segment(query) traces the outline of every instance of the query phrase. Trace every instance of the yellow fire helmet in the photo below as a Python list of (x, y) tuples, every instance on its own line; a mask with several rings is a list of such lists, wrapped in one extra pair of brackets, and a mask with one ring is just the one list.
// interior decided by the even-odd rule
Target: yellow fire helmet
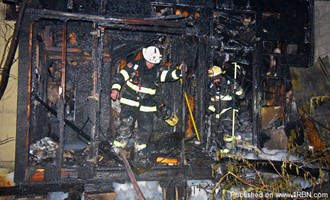
[(165, 122), (171, 126), (175, 126), (178, 122), (179, 119), (178, 118), (176, 114), (172, 114), (169, 118), (165, 119)]
[(211, 67), (208, 69), (208, 78), (215, 79), (213, 78), (218, 78), (222, 73), (223, 72), (221, 68), (218, 66), (215, 65)]
[(162, 54), (161, 56), (160, 51), (157, 47), (153, 46), (150, 46), (146, 48), (143, 48), (142, 53), (144, 58), (149, 62), (154, 63), (152, 64), (156, 64), (160, 63), (160, 62), (162, 58)]

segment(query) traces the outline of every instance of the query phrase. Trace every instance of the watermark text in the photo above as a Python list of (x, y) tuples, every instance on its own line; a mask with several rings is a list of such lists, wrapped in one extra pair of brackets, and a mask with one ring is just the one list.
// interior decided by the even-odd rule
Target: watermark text
[(237, 192), (230, 191), (229, 194), (230, 194), (230, 198), (237, 198), (252, 199), (267, 198), (265, 199), (272, 198), (309, 198), (313, 199), (318, 198), (329, 198), (329, 194), (328, 193), (324, 193), (318, 192), (320, 193), (314, 193), (305, 191), (289, 193), (281, 193), (261, 192), (249, 192), (245, 191)]

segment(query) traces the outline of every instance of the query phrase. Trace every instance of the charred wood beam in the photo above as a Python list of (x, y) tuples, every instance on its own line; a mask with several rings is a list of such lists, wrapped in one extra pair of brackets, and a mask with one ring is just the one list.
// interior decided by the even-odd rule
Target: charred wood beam
[[(180, 3), (169, 2), (163, 1), (154, 1), (150, 2), (151, 7), (152, 6), (167, 7), (176, 7), (181, 8), (190, 9), (194, 10), (199, 11), (205, 8), (206, 6), (213, 7), (213, 4), (209, 3), (205, 3), (207, 2), (201, 4), (200, 2), (196, 2), (192, 1), (188, 2), (187, 1), (185, 2), (181, 1)], [(190, 4), (187, 4), (188, 3)]]
[(70, 13), (50, 10), (45, 10), (27, 9), (26, 12), (31, 18), (35, 20), (44, 19), (54, 19), (66, 21), (71, 20), (89, 21), (94, 22), (104, 27), (122, 30), (141, 31), (155, 32), (171, 34), (182, 34), (187, 31), (185, 30), (188, 27), (184, 21), (177, 22), (179, 21), (156, 20), (152, 19), (142, 19), (124, 18), (120, 18), (106, 17), (94, 15), (74, 13)]
[(102, 69), (103, 63), (103, 54), (102, 56), (104, 42), (103, 38), (104, 34), (104, 29), (99, 27), (96, 27), (93, 33), (92, 45), (93, 67), (93, 96), (89, 99), (92, 104), (93, 111), (90, 113), (91, 119), (93, 126), (91, 133), (92, 139), (91, 143), (93, 148), (93, 155), (97, 158), (99, 153), (97, 144), (99, 144), (99, 133), (100, 121), (101, 107), (102, 89), (102, 85), (103, 67)]
[[(156, 166), (150, 170), (144, 173), (140, 174), (135, 174), (136, 180), (139, 181), (158, 181), (175, 182), (179, 182), (183, 180), (198, 180), (210, 178), (212, 177), (211, 172), (211, 167), (206, 167), (204, 168), (185, 165), (184, 167), (178, 166), (164, 166), (158, 167)], [(103, 169), (96, 169), (96, 174), (95, 179), (87, 180), (91, 182), (89, 183), (95, 182), (97, 183), (106, 181), (117, 182), (125, 182), (129, 179), (128, 175), (123, 167), (117, 167), (119, 168)]]
[[(51, 174), (49, 178), (52, 180), (56, 179), (60, 180), (61, 169), (63, 162), (63, 158), (65, 127), (65, 106), (66, 86), (67, 64), (67, 40), (66, 42), (67, 34), (67, 21), (65, 21), (63, 25), (62, 34), (62, 57), (61, 80), (61, 87), (62, 91), (60, 91), (57, 110), (58, 110), (57, 117), (59, 121), (58, 127), (59, 129), (59, 141), (58, 156), (56, 158), (57, 161), (55, 165), (55, 168), (50, 168), (50, 170), (54, 170), (55, 173), (46, 173), (47, 175)], [(45, 176), (46, 179), (49, 176)]]
[[(262, 60), (263, 48), (261, 40), (257, 40), (256, 43), (256, 48), (254, 52), (252, 54), (253, 58), (252, 59), (252, 145), (255, 145), (255, 142), (259, 143), (259, 139), (261, 126), (261, 106), (260, 102), (262, 93), (262, 86), (261, 88), (262, 82), (261, 83), (262, 77)], [(262, 24), (258, 22), (262, 22), (262, 17), (261, 13), (257, 13), (256, 16), (256, 34), (257, 36), (261, 34), (262, 32)]]
[[(25, 101), (19, 101), (18, 99), (18, 104), (25, 107), (26, 111), (25, 115), (20, 117), (20, 121), (25, 121), (26, 126), (21, 127), (17, 126), (20, 131), (17, 131), (16, 138), (23, 138), (20, 140), (16, 140), (16, 147), (19, 146), (22, 148), (16, 148), (15, 157), (21, 159), (15, 159), (15, 172), (14, 181), (17, 182), (21, 181), (25, 175), (25, 168), (27, 167), (28, 159), (28, 151), (30, 140), (30, 130), (31, 108), (31, 102), (32, 80), (32, 49), (33, 27), (34, 23), (32, 21), (29, 25), (29, 31), (25, 32), (30, 36), (24, 38), (26, 43), (30, 44), (20, 48), (22, 48), (26, 51), (28, 51), (28, 57), (25, 63), (28, 67), (22, 70), (27, 74), (26, 79), (22, 78), (21, 77), (20, 82), (24, 85), (25, 83), (25, 92), (21, 95)], [(18, 120), (17, 123), (18, 125)]]
[(181, 29), (175, 29), (171, 27), (167, 27), (165, 28), (162, 26), (160, 26), (149, 24), (149, 26), (143, 26), (128, 24), (130, 25), (124, 24), (110, 24), (102, 22), (100, 22), (99, 25), (109, 28), (121, 30), (141, 31), (144, 32), (154, 32), (168, 34), (174, 34), (179, 35), (184, 34), (185, 30), (180, 28)]
[[(123, 167), (119, 167), (115, 168), (107, 169), (96, 168), (94, 178), (85, 180), (76, 178), (75, 176), (65, 180), (55, 181), (47, 181), (33, 182), (29, 181), (26, 185), (25, 183), (11, 187), (0, 187), (0, 196), (17, 195), (26, 195), (31, 194), (42, 195), (57, 191), (68, 192), (74, 191), (90, 193), (95, 192), (108, 192), (113, 191), (112, 183), (115, 182), (124, 183), (129, 179), (128, 175)], [(142, 174), (136, 176), (137, 181), (150, 181), (169, 182), (174, 184), (174, 186), (179, 186), (186, 182), (186, 180), (201, 180), (207, 178), (212, 179), (210, 167), (201, 168), (203, 167), (194, 168), (196, 167), (186, 165), (183, 168), (178, 166), (170, 166), (156, 167)]]
[[(207, 89), (207, 81), (208, 79), (207, 74), (207, 70), (196, 69), (196, 76), (197, 84), (196, 95), (196, 99), (200, 99), (199, 100), (196, 106), (196, 113), (206, 113), (206, 100), (205, 95), (207, 94), (205, 90), (206, 87)], [(212, 60), (214, 59), (209, 59), (212, 55), (213, 51), (210, 51), (208, 45), (211, 44), (214, 37), (204, 37), (198, 39), (198, 52), (196, 60), (195, 65), (199, 68), (206, 66), (211, 66), (213, 61)], [(205, 118), (204, 114), (199, 114), (197, 118), (198, 127), (200, 127), (200, 134), (202, 139), (202, 143), (206, 145), (207, 139), (208, 134), (207, 136), (208, 131), (205, 127)], [(211, 12), (208, 12), (209, 17), (211, 18)]]
[[(60, 47), (46, 47), (45, 51), (50, 52), (62, 52), (62, 48)], [(82, 53), (81, 49), (77, 48), (67, 48), (66, 51), (68, 53)]]
[(73, 182), (75, 183), (66, 183), (62, 182), (48, 183), (41, 182), (34, 185), (21, 185), (10, 187), (0, 187), (0, 196), (3, 196), (16, 195), (16, 197), (26, 195), (33, 195), (31, 194), (38, 195), (44, 195), (49, 193), (50, 192), (54, 192), (58, 191), (67, 192), (73, 191), (84, 192), (84, 184), (77, 181)]
[[(75, 56), (77, 55), (67, 55), (68, 60), (74, 60), (87, 61), (91, 61), (93, 60), (92, 56), (79, 55)], [(60, 60), (62, 59), (60, 55), (49, 55), (48, 58), (52, 60)], [(109, 62), (111, 61), (109, 57), (104, 57), (104, 62)]]

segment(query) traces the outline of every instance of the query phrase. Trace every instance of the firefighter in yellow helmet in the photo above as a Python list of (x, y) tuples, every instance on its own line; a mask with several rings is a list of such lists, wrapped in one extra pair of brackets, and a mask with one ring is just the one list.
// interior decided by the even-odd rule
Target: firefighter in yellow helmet
[(233, 107), (234, 98), (243, 94), (240, 86), (235, 92), (233, 89), (234, 80), (227, 76), (225, 71), (221, 67), (214, 65), (208, 69), (208, 77), (210, 81), (208, 90), (209, 94), (209, 103), (207, 109), (207, 113), (212, 114), (212, 119), (211, 130), (213, 135), (216, 140), (217, 145), (219, 146), (222, 153), (229, 153), (229, 149), (226, 144), (224, 140), (225, 134), (231, 134), (232, 129), (232, 125)]
[[(161, 105), (155, 99), (156, 94), (159, 83), (178, 80), (182, 76), (181, 72), (181, 68), (170, 67), (169, 69), (164, 69), (157, 65), (161, 62), (162, 56), (159, 49), (155, 46), (151, 46), (142, 49), (143, 59), (129, 63), (112, 80), (111, 96), (112, 100), (116, 100), (120, 98), (121, 111), (120, 112), (120, 124), (117, 130), (115, 139), (113, 143), (114, 150), (118, 152), (119, 148), (125, 148), (132, 134), (136, 121), (138, 125), (138, 134), (136, 135), (134, 147), (136, 152), (140, 151), (146, 147), (154, 127), (154, 115), (158, 110), (162, 115), (163, 119), (171, 126), (175, 126), (178, 121), (177, 117), (169, 110), (167, 106)], [(123, 87), (124, 83), (127, 86)]]

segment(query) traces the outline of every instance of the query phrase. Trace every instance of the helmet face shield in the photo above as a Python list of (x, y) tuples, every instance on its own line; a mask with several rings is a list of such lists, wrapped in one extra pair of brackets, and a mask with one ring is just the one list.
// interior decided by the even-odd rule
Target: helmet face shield
[(142, 52), (144, 59), (151, 63), (155, 64), (159, 64), (162, 58), (162, 54), (161, 56), (160, 51), (157, 47), (153, 46), (150, 46), (146, 48), (143, 48)]

